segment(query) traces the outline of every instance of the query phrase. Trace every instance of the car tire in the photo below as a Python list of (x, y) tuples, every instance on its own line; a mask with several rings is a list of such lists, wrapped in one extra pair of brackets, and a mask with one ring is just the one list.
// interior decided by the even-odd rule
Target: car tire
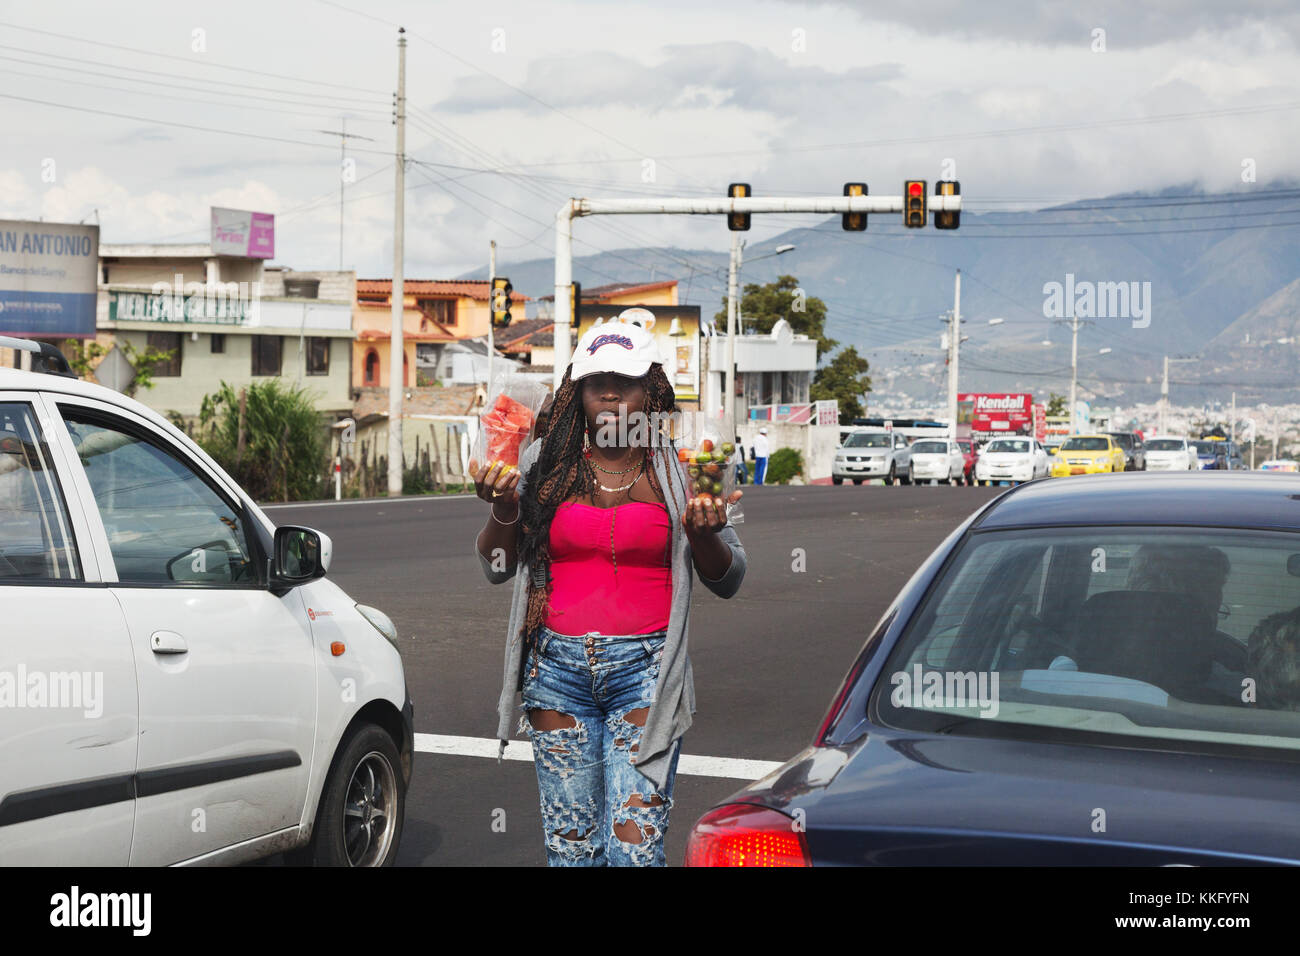
[(908, 472), (908, 476), (905, 483), (910, 485), (915, 484), (916, 479), (914, 473), (914, 467), (909, 464)]
[[(363, 724), (355, 729), (342, 743), (330, 768), (323, 788), (310, 844), (286, 856), (290, 864), (316, 866), (391, 866), (397, 855), (403, 823), (406, 793), (398, 748), (389, 733), (375, 724)], [(381, 833), (375, 834), (373, 824), (375, 806), (384, 811), (386, 824)], [(357, 818), (346, 813), (347, 805), (360, 802), (365, 823), (350, 822)], [(359, 846), (362, 835), (367, 837), (365, 844)]]
[(837, 477), (832, 477), (832, 481), (834, 485), (842, 485), (843, 481), (843, 478)]
[(897, 479), (896, 464), (891, 461), (888, 475), (885, 481), (886, 485), (894, 485), (898, 483)]
[(858, 478), (852, 479), (853, 485), (861, 485), (865, 479)]

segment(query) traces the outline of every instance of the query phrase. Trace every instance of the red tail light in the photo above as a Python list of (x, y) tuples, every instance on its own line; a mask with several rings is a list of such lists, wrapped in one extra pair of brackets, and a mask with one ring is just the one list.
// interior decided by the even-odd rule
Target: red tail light
[(692, 867), (776, 867), (783, 866), (810, 867), (812, 863), (804, 833), (795, 829), (796, 821), (774, 810), (749, 804), (731, 804), (712, 810), (697, 822), (689, 837), (685, 857), (685, 865)]

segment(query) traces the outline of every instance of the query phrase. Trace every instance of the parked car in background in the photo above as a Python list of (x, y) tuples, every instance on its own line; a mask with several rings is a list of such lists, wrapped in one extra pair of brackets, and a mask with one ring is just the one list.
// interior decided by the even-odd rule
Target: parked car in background
[(1227, 446), (1226, 442), (1204, 439), (1191, 442), (1197, 454), (1200, 470), (1229, 470), (1230, 466)]
[(1049, 471), (1049, 457), (1039, 442), (1029, 437), (997, 438), (985, 445), (976, 469), (976, 480), (982, 485), (1003, 481), (1018, 483), (1047, 476)]
[[(23, 669), (26, 694), (34, 682), (59, 693), (57, 705), (5, 708), (0, 723), (0, 864), (104, 866), (234, 863), (291, 850), (294, 862), (362, 866), (391, 865), (397, 854), (413, 757), (413, 712), (393, 624), (381, 611), (357, 603), (327, 577), (333, 547), (327, 535), (303, 527), (277, 526), (198, 445), (159, 414), (114, 390), (55, 374), (0, 368), (0, 592), (4, 602), (0, 662)], [(6, 339), (0, 345), (28, 350), (35, 343)]]
[(956, 443), (961, 450), (964, 458), (963, 479), (967, 485), (973, 485), (975, 481), (975, 470), (980, 454), (978, 446), (975, 441), (968, 439), (958, 439)]
[(1300, 471), (1300, 463), (1293, 459), (1271, 459), (1264, 462), (1260, 465), (1259, 470), (1263, 471), (1294, 472)]
[(965, 458), (956, 442), (950, 439), (917, 439), (910, 447), (909, 479), (913, 483), (928, 481), (939, 483), (956, 484), (962, 480), (965, 464)]
[(838, 486), (846, 479), (852, 480), (854, 484), (860, 484), (866, 479), (883, 478), (888, 485), (906, 474), (907, 465), (910, 459), (906, 439), (897, 433), (873, 429), (855, 429), (846, 435), (842, 445), (836, 450), (832, 464), (832, 482)]
[(1300, 676), (1291, 664), (1300, 653), (1300, 540), (1300, 477), (1288, 475), (1203, 476), (1180, 473), (1030, 483), (1002, 494), (973, 515), (932, 553), (869, 632), (809, 746), (777, 769), (718, 803), (695, 822), (684, 859), (689, 866), (1069, 865), (1208, 866), (1300, 863), (1300, 817), (1295, 813), (1300, 776)]
[(1125, 471), (1138, 471), (1145, 470), (1145, 444), (1141, 436), (1133, 432), (1121, 431), (1108, 433), (1125, 453)]
[(1124, 452), (1114, 438), (1106, 434), (1070, 436), (1061, 446), (1051, 463), (1050, 474), (1054, 477), (1116, 472), (1124, 471), (1126, 463)]
[(1146, 471), (1178, 471), (1199, 470), (1199, 465), (1196, 451), (1189, 439), (1173, 436), (1154, 436), (1146, 441)]

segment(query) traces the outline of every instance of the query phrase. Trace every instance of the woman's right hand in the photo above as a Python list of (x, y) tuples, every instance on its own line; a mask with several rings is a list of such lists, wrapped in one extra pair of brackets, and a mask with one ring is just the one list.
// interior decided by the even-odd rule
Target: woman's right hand
[(480, 466), (472, 459), (469, 463), (470, 472), (474, 479), (477, 496), (493, 505), (495, 514), (501, 519), (510, 520), (517, 515), (519, 496), (516, 488), (520, 478), (520, 472), (517, 466), (508, 465), (498, 460)]

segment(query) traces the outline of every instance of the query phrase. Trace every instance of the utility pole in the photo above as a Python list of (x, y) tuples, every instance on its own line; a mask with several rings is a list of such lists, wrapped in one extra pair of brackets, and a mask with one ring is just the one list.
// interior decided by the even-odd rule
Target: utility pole
[[(340, 137), (341, 155), (339, 175), (340, 183), (339, 232), (339, 271), (343, 271), (344, 255), (344, 227), (345, 219), (344, 212), (346, 180), (345, 176), (346, 164), (346, 145), (349, 135), (346, 131), (346, 117), (341, 117), (341, 130), (317, 130), (321, 133)], [(373, 142), (373, 138), (351, 134), (350, 138)]]
[(1234, 390), (1231, 394), (1231, 400), (1230, 435), (1230, 441), (1235, 442), (1236, 399)]
[(406, 41), (404, 28), (399, 27), (398, 50), (398, 85), (395, 99), (396, 155), (394, 242), (394, 268), (391, 297), (391, 336), (390, 340), (388, 458), (388, 497), (401, 497), (403, 482), (403, 437), (402, 433), (404, 353), (403, 327), (404, 313), (404, 178), (405, 156), (405, 85)]
[(958, 383), (960, 331), (960, 296), (961, 274), (958, 268), (955, 280), (954, 305), (950, 320), (949, 345), (948, 392), (947, 401), (951, 436), (954, 441), (957, 436), (956, 424), (958, 401)]
[(1077, 399), (1077, 375), (1078, 353), (1077, 354), (1079, 320), (1077, 316), (1072, 318), (1071, 323), (1072, 336), (1071, 381), (1069, 402), (1070, 428), (1070, 435), (1078, 434), (1076, 405)]
[(1166, 427), (1166, 421), (1168, 401), (1168, 379), (1169, 357), (1165, 355), (1163, 361), (1163, 373), (1162, 378), (1159, 422), (1159, 433), (1162, 435), (1167, 434)]
[(738, 301), (738, 276), (741, 264), (742, 248), (739, 232), (732, 232), (728, 287), (727, 320), (727, 363), (725, 373), (724, 417), (729, 423), (730, 432), (723, 439), (729, 441), (737, 434), (737, 423), (735, 389), (735, 341), (737, 333)]
[(496, 277), (496, 245), (495, 240), (490, 240), (489, 293), (488, 299), (489, 311), (489, 327), (487, 339), (488, 348), (487, 365), (487, 377), (486, 388), (490, 391), (492, 383), (492, 366), (494, 350), (494, 314), (495, 310), (494, 293), (494, 281)]

